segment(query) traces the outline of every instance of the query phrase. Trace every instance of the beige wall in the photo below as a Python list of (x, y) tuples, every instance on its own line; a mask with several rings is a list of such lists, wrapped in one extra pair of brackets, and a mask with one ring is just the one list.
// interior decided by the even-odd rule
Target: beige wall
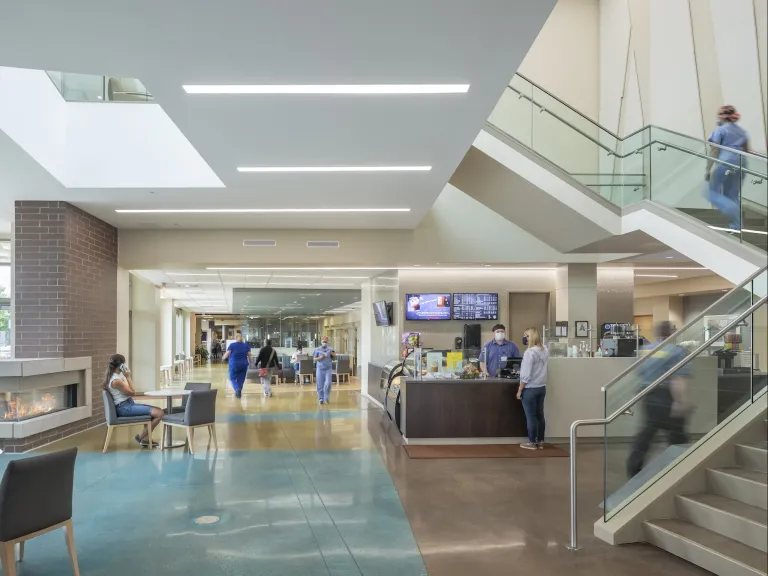
[[(405, 332), (414, 331), (423, 333), (423, 346), (434, 348), (454, 348), (454, 338), (463, 334), (464, 321), (453, 320), (447, 321), (405, 321), (402, 304), (407, 293), (423, 293), (494, 292), (499, 294), (499, 320), (478, 322), (481, 326), (481, 337), (483, 342), (491, 341), (493, 324), (500, 323), (510, 326), (509, 293), (521, 292), (525, 293), (538, 292), (548, 293), (554, 301), (555, 275), (554, 270), (534, 271), (509, 271), (479, 270), (475, 272), (459, 271), (434, 271), (403, 270), (399, 272), (400, 281), (399, 301), (396, 305)], [(522, 335), (509, 334), (510, 339), (519, 340)]]
[(519, 72), (590, 117), (597, 120), (599, 112), (598, 98), (599, 82), (598, 56), (599, 52), (599, 0), (559, 0), (519, 68)]

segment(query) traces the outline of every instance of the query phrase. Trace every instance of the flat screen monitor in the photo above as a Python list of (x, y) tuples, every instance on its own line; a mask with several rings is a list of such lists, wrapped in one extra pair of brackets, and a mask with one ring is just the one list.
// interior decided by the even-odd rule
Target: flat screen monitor
[(455, 293), (453, 296), (453, 319), (468, 321), (497, 320), (499, 313), (499, 297), (498, 293)]
[(373, 310), (375, 321), (377, 326), (391, 326), (391, 320), (389, 315), (387, 302), (382, 301), (373, 303)]
[(405, 319), (411, 321), (451, 320), (451, 294), (438, 293), (436, 294), (406, 294), (406, 310)]

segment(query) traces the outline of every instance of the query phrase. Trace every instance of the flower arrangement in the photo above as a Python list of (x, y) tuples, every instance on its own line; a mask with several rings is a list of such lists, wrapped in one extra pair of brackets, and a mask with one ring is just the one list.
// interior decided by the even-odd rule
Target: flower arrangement
[(460, 379), (476, 379), (479, 377), (480, 373), (474, 364), (470, 363), (465, 365), (460, 374)]

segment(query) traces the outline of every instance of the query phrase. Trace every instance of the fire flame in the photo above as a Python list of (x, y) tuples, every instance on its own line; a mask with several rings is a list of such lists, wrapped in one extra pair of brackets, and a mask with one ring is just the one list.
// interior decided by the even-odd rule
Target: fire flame
[(55, 397), (50, 392), (42, 395), (39, 401), (28, 403), (24, 403), (22, 399), (17, 397), (7, 403), (7, 408), (3, 416), (3, 420), (17, 420), (44, 414), (54, 411), (58, 408)]

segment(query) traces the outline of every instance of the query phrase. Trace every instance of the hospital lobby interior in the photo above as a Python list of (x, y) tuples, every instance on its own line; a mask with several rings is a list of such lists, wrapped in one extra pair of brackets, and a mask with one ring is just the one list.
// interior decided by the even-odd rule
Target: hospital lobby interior
[(103, 2), (103, 0), (0, 2), (0, 514), (1, 576), (198, 576), (505, 576), (519, 574), (594, 576), (768, 576), (768, 0), (438, 0), (377, 2), (344, 0)]

